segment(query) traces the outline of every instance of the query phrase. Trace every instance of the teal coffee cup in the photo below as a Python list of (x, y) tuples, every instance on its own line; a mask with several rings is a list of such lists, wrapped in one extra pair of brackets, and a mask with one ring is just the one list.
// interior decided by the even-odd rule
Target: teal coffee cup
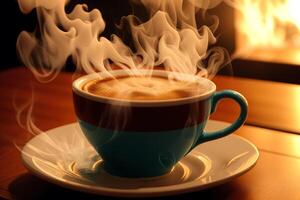
[[(246, 99), (240, 93), (231, 90), (227, 90), (216, 92), (216, 87), (214, 83), (207, 79), (192, 75), (183, 75), (177, 76), (184, 81), (196, 81), (205, 86), (205, 92), (183, 98), (159, 100), (127, 100), (92, 94), (82, 87), (87, 83), (94, 80), (103, 80), (110, 79), (111, 75), (116, 78), (129, 76), (129, 72), (122, 70), (116, 70), (109, 73), (103, 73), (92, 74), (83, 76), (73, 82), (73, 96), (74, 108), (81, 128), (86, 138), (99, 154), (103, 161), (103, 167), (109, 173), (116, 176), (135, 178), (150, 177), (160, 176), (170, 172), (177, 163), (194, 148), (202, 143), (217, 139), (223, 137), (232, 133), (245, 123), (248, 108)], [(214, 132), (208, 132), (204, 131), (205, 127), (210, 115), (214, 112), (219, 101), (225, 98), (229, 98), (234, 100), (240, 107), (240, 113), (236, 120), (228, 127)], [(152, 76), (164, 78), (170, 77), (170, 72), (158, 70), (154, 70)], [(138, 72), (142, 75), (149, 72), (142, 70)]]

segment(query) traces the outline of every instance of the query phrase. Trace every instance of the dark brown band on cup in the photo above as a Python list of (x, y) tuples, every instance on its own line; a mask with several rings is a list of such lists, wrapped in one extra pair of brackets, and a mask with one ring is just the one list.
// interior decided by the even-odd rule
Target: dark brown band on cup
[(73, 92), (73, 98), (76, 115), (81, 120), (98, 127), (114, 130), (125, 131), (143, 131), (147, 132), (156, 131), (164, 131), (180, 129), (197, 125), (208, 119), (210, 112), (210, 99), (206, 99), (184, 104), (159, 107), (135, 107), (127, 104), (121, 105), (113, 105), (108, 103), (91, 100), (81, 96)]

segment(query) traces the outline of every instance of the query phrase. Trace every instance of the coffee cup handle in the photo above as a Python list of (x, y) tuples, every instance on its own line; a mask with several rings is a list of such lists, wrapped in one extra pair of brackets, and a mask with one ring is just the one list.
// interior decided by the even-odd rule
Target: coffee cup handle
[(244, 96), (237, 92), (232, 90), (222, 90), (224, 91), (216, 92), (212, 98), (212, 105), (210, 114), (214, 113), (219, 102), (221, 100), (224, 98), (228, 98), (232, 99), (238, 103), (240, 107), (240, 113), (238, 118), (229, 126), (223, 129), (211, 132), (209, 132), (203, 131), (202, 138), (200, 139), (202, 142), (212, 140), (229, 135), (230, 134), (239, 128), (243, 125), (246, 119), (248, 111), (248, 105), (247, 101)]
[(212, 105), (210, 114), (214, 113), (218, 104), (220, 100), (224, 98), (228, 98), (232, 99), (238, 103), (240, 107), (240, 113), (238, 118), (229, 126), (223, 129), (211, 132), (209, 132), (203, 131), (202, 135), (201, 135), (193, 146), (192, 149), (201, 143), (219, 138), (226, 136), (230, 134), (242, 126), (246, 119), (248, 111), (248, 105), (247, 101), (244, 96), (237, 92), (232, 90), (222, 90), (224, 91), (216, 92), (212, 98)]

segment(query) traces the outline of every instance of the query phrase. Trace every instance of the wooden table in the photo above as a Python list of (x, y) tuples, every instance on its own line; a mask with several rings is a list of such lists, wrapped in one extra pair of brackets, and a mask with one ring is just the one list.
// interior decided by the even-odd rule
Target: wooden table
[[(219, 89), (234, 89), (244, 94), (249, 102), (249, 116), (245, 125), (235, 133), (246, 138), (255, 144), (260, 152), (260, 157), (256, 166), (244, 175), (237, 178), (227, 183), (207, 190), (177, 196), (163, 197), (167, 199), (246, 199), (252, 200), (277, 199), (300, 199), (300, 135), (290, 133), (300, 133), (300, 86), (287, 84), (230, 77), (217, 76), (214, 81)], [(15, 68), (0, 73), (0, 178), (0, 198), (31, 199), (56, 199), (61, 196), (77, 199), (110, 199), (112, 198), (95, 196), (62, 188), (39, 179), (29, 174), (22, 164), (19, 151), (13, 144), (23, 145), (33, 136), (17, 124), (17, 113), (14, 109), (13, 104), (22, 105), (29, 99), (33, 97), (35, 102), (32, 114), (33, 120), (42, 130), (46, 130), (76, 121), (73, 109), (71, 91), (72, 74), (63, 72), (52, 82), (48, 84), (38, 83), (26, 68)], [(232, 121), (239, 110), (232, 102), (224, 100), (217, 111), (212, 117), (219, 120)], [(21, 112), (20, 122), (24, 122), (26, 116)]]

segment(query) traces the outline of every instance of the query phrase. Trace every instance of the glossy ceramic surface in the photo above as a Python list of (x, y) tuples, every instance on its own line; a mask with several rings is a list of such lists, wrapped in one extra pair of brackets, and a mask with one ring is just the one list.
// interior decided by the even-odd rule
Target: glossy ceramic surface
[[(78, 190), (101, 195), (135, 197), (172, 195), (182, 193), (200, 190), (220, 184), (239, 176), (251, 169), (255, 164), (259, 155), (257, 148), (248, 141), (234, 134), (212, 141), (202, 144), (198, 146), (186, 156), (177, 163), (170, 173), (159, 177), (138, 179), (130, 178), (122, 178), (110, 175), (103, 170), (102, 160), (83, 135), (77, 122), (50, 130), (35, 137), (26, 144), (22, 152), (22, 158), (25, 165), (31, 172), (45, 180), (71, 189)], [(210, 120), (206, 127), (206, 131), (214, 131), (230, 125), (226, 123)]]
[[(81, 77), (73, 82), (73, 99), (75, 112), (82, 130), (89, 142), (93, 146), (103, 159), (103, 166), (105, 170), (111, 174), (124, 177), (136, 178), (153, 177), (160, 176), (170, 172), (175, 165), (188, 153), (194, 148), (201, 143), (220, 138), (230, 134), (241, 126), (246, 119), (248, 108), (246, 99), (236, 91), (226, 90), (215, 92), (216, 86), (212, 81), (192, 75), (181, 75), (187, 79), (195, 80), (207, 88), (206, 92), (193, 96), (183, 98), (164, 100), (151, 100), (147, 101), (143, 100), (123, 100), (94, 95), (86, 92), (82, 88), (85, 83), (96, 78), (101, 80), (106, 73), (98, 73)], [(229, 127), (215, 131), (209, 132), (203, 131), (210, 114), (215, 111), (218, 102), (225, 98), (232, 98), (240, 107), (240, 113), (237, 118)], [(166, 78), (169, 74), (165, 71), (153, 70), (154, 76)], [(113, 72), (124, 76), (128, 76), (126, 71), (119, 70)], [(144, 73), (147, 71), (140, 71)]]

